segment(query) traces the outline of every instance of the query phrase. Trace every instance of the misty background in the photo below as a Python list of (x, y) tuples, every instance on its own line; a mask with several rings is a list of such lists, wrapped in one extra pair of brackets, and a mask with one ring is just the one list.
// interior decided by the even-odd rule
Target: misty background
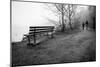
[[(11, 17), (12, 21), (12, 41), (17, 42), (17, 41), (21, 41), (23, 37), (23, 33), (24, 34), (28, 33), (29, 29), (29, 26), (47, 26), (51, 25), (55, 26), (55, 24), (53, 23), (59, 22), (59, 17), (56, 15), (55, 14), (52, 10), (55, 10), (55, 7), (51, 5), (53, 5), (54, 4), (46, 3), (37, 3), (33, 2), (35, 3), (24, 2), (20, 2), (12, 1), (11, 8), (12, 6), (12, 13), (11, 15), (12, 19)], [(90, 6), (78, 5), (74, 5), (77, 6), (75, 12), (75, 14), (74, 19), (77, 18), (79, 22), (79, 23), (86, 22), (84, 21), (88, 20), (90, 24), (91, 23), (93, 22), (92, 17), (93, 16), (95, 16), (94, 7)], [(74, 22), (75, 20), (73, 20), (73, 24)]]

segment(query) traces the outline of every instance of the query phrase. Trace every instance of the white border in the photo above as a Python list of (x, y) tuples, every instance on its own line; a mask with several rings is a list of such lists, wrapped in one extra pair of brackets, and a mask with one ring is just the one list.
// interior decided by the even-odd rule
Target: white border
[[(10, 0), (0, 0), (0, 67), (10, 67), (9, 62), (10, 64)], [(96, 2), (96, 0), (32, 0), (34, 1), (49, 2), (66, 3), (81, 4), (92, 5), (96, 5), (97, 11), (97, 15), (96, 13), (97, 17), (96, 15), (97, 19), (97, 34), (96, 32), (97, 35), (95, 36), (99, 36), (95, 39), (97, 39), (97, 61), (95, 62), (89, 62), (79, 63), (75, 63), (61, 64), (46, 65), (33, 66), (36, 67), (67, 67), (65, 66), (70, 67), (76, 67), (74, 66), (79, 67), (100, 67), (99, 65), (100, 63), (99, 64), (100, 60), (100, 57), (99, 59), (100, 55), (100, 50), (99, 46), (100, 48), (99, 39), (100, 31), (99, 33), (100, 21), (99, 23), (100, 19), (99, 21), (100, 17), (99, 19), (100, 15), (99, 17), (100, 13), (99, 5), (100, 7), (99, 2), (100, 4), (99, 0)]]

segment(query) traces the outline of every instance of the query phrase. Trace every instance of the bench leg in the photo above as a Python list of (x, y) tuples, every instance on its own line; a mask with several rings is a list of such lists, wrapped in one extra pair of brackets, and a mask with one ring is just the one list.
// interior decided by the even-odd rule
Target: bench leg
[(49, 36), (48, 31), (46, 35), (49, 39)]
[(53, 33), (51, 34), (51, 38), (54, 38)]
[(28, 41), (27, 46), (29, 47), (33, 47), (33, 43), (32, 45), (30, 36), (26, 36), (28, 37)]
[(28, 40), (28, 45), (32, 44), (30, 42), (30, 36), (27, 36)]
[(34, 44), (36, 44), (36, 36), (34, 34)]

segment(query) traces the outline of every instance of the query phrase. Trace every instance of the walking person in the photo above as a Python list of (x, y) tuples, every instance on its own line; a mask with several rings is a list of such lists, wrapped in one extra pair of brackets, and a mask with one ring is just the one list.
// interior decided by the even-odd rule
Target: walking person
[(82, 26), (82, 27), (84, 31), (84, 27), (85, 25), (83, 21)]
[(86, 21), (85, 25), (86, 23), (86, 30), (88, 30), (88, 21)]

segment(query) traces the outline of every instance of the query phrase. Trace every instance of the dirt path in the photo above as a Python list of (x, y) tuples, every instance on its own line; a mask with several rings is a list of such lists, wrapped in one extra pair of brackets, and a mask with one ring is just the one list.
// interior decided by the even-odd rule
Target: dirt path
[[(32, 49), (22, 48), (19, 49), (18, 52), (20, 55), (17, 56), (19, 56), (17, 60), (15, 58), (15, 61), (18, 61), (16, 63), (20, 65), (21, 63), (21, 65), (28, 64), (41, 64), (56, 63), (71, 62), (87, 61), (90, 61), (95, 60), (95, 45), (96, 47), (95, 42), (95, 33), (90, 31), (84, 30), (86, 31), (82, 31), (76, 34), (64, 35), (55, 36), (55, 38), (48, 40), (44, 42)], [(19, 60), (21, 62), (18, 62)]]
[(47, 55), (53, 58), (52, 60), (54, 61), (56, 58), (57, 63), (59, 60), (61, 62), (66, 61), (70, 62), (75, 61), (81, 61), (82, 57), (80, 56), (83, 56), (85, 54), (87, 47), (91, 45), (90, 43), (93, 42), (95, 45), (95, 39), (94, 38), (95, 36), (92, 32), (88, 31), (83, 31), (77, 34), (73, 34), (68, 36), (64, 36), (63, 38), (59, 37), (61, 38), (58, 38), (48, 41), (48, 45), (47, 43), (45, 47), (47, 48), (47, 51), (48, 49)]

